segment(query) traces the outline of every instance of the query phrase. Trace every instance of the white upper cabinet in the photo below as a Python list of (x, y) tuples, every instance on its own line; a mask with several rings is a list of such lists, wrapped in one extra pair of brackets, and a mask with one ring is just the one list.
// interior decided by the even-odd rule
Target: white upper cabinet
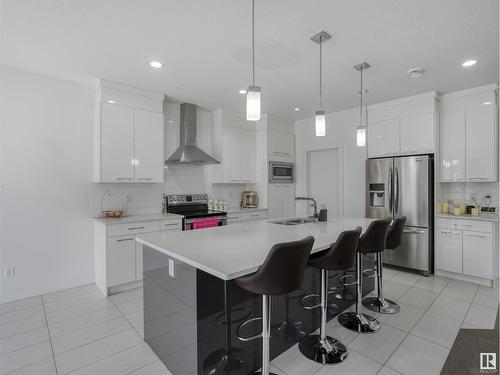
[(95, 153), (95, 182), (124, 182), (128, 183), (137, 182), (163, 182), (164, 144), (164, 120), (162, 110), (162, 95), (105, 81), (101, 81), (97, 96), (97, 110), (95, 134), (96, 138)]
[(294, 159), (294, 134), (290, 132), (284, 132), (272, 129), (268, 129), (268, 153), (272, 156), (280, 158)]
[(443, 114), (440, 117), (440, 141), (441, 163), (441, 182), (461, 182), (465, 181), (465, 171), (466, 167), (465, 152), (465, 112), (455, 112), (457, 113)]
[(441, 170), (440, 177), (441, 182), (497, 182), (497, 126), (495, 84), (482, 87), (444, 95), (441, 98), (440, 107), (440, 166)]
[(393, 119), (378, 122), (370, 123), (368, 129), (368, 155), (370, 158), (377, 157), (391, 156), (398, 155), (400, 151), (399, 142), (399, 119)]
[(407, 117), (402, 117), (400, 120), (400, 139), (401, 155), (411, 155), (425, 153), (433, 153), (435, 148), (434, 141), (434, 135), (435, 131), (434, 126), (435, 122), (434, 113), (428, 113)]
[(162, 114), (140, 110), (135, 110), (135, 182), (163, 182), (164, 178), (164, 120)]
[(435, 152), (436, 92), (424, 94), (369, 106), (368, 111), (367, 145), (369, 158), (405, 155), (430, 154)]
[(480, 107), (466, 111), (466, 177), (468, 182), (489, 182), (496, 181), (496, 141), (495, 106), (490, 105)]
[(100, 120), (101, 124), (100, 145), (100, 167), (101, 171), (100, 182), (134, 182), (134, 168), (133, 164), (134, 154), (134, 110), (129, 108), (105, 103), (101, 103), (101, 116)]
[(213, 116), (212, 141), (212, 151), (214, 155), (221, 163), (212, 167), (212, 183), (255, 183), (257, 178), (257, 152), (256, 139), (257, 135), (255, 123), (246, 121), (243, 117), (225, 112), (221, 110), (215, 110)]

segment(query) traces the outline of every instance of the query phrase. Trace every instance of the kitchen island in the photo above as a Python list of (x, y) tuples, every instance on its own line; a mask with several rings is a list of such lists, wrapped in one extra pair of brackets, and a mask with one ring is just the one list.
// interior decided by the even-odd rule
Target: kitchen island
[[(239, 325), (248, 319), (261, 316), (261, 298), (241, 290), (232, 280), (256, 271), (263, 262), (272, 246), (278, 243), (296, 240), (312, 235), (315, 239), (312, 253), (327, 249), (338, 237), (341, 232), (361, 226), (364, 232), (372, 219), (336, 217), (325, 223), (307, 223), (295, 225), (283, 225), (262, 220), (194, 231), (139, 234), (136, 241), (143, 245), (144, 297), (144, 339), (173, 374), (218, 374), (213, 363), (227, 350), (244, 359), (252, 369), (260, 369), (261, 344), (259, 340), (248, 342), (239, 341), (236, 334)], [(271, 358), (274, 358), (292, 346), (305, 335), (309, 334), (318, 328), (320, 323), (320, 310), (305, 310), (300, 301), (304, 295), (319, 292), (320, 283), (318, 270), (307, 268), (302, 288), (288, 295), (272, 298), (272, 325)], [(329, 298), (331, 318), (350, 307), (354, 303), (352, 299), (346, 301)], [(251, 336), (260, 332), (261, 327), (257, 321), (253, 325), (249, 324), (239, 333), (243, 336)], [(363, 295), (371, 292), (375, 286), (372, 278), (364, 278)], [(363, 269), (373, 267), (373, 258), (364, 256)], [(339, 275), (331, 274), (330, 286), (339, 286)]]

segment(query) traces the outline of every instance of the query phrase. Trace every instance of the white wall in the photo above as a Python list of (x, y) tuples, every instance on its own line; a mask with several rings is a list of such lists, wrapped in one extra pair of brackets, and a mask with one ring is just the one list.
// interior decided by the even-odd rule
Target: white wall
[[(343, 153), (343, 196), (344, 216), (365, 217), (365, 171), (366, 147), (356, 147), (355, 124), (359, 122), (359, 109), (353, 109), (326, 114), (326, 137), (315, 137), (314, 117), (295, 122), (296, 159), (296, 195), (306, 195), (308, 182), (307, 152), (313, 150), (319, 150), (339, 147)], [(297, 215), (306, 215), (306, 205), (301, 202), (297, 202)]]
[(0, 141), (2, 185), (1, 193), (0, 222), (2, 236), (0, 240), (0, 269), (3, 275), (4, 266), (11, 265), (16, 267), (15, 279), (0, 279), (0, 303), (12, 300), (93, 282), (93, 224), (90, 218), (90, 199), (92, 175), (92, 145), (94, 87), (1, 67), (2, 83), (1, 89), (3, 137)]

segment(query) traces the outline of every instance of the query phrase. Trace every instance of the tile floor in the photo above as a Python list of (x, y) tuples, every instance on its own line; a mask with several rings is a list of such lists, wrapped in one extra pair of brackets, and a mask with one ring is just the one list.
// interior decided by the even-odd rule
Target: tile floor
[[(104, 298), (93, 284), (0, 305), (0, 375), (84, 375), (165, 375), (170, 374), (142, 338), (142, 288), (132, 290)], [(273, 372), (282, 375), (309, 374), (326, 375), (330, 374), (341, 375), (439, 374), (460, 328), (493, 328), (498, 304), (498, 290), (438, 277), (425, 278), (418, 275), (385, 268), (385, 292), (387, 297), (398, 301), (402, 311), (396, 315), (377, 315), (382, 325), (381, 331), (373, 335), (360, 335), (345, 329), (334, 319), (328, 323), (328, 333), (341, 340), (349, 348), (349, 358), (342, 364), (330, 367), (323, 367), (302, 357), (296, 345), (273, 361)]]

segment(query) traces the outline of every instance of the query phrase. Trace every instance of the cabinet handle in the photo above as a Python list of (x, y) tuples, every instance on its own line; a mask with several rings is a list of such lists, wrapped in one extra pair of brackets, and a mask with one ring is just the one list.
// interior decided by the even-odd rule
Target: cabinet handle
[(116, 178), (116, 180), (121, 181), (119, 180), (124, 180), (131, 181), (132, 179), (132, 178), (118, 177), (120, 178)]
[(462, 224), (462, 226), (468, 227), (472, 227), (472, 225), (470, 224)]
[(138, 182), (140, 180), (148, 181), (151, 181), (153, 179), (151, 178), (137, 178)]
[(488, 236), (481, 235), (469, 234), (464, 234), (464, 237), (480, 238), (487, 238)]
[(448, 234), (453, 235), (457, 236), (455, 235), (461, 235), (458, 233), (447, 231), (441, 231), (442, 234)]
[(127, 229), (129, 230), (135, 230), (144, 229), (143, 225), (142, 227), (133, 227)]
[(176, 226), (180, 224), (177, 223), (166, 223), (162, 225), (166, 226)]
[(121, 242), (130, 241), (134, 240), (136, 238), (127, 238), (125, 239), (118, 239), (117, 242)]
[(472, 180), (488, 180), (488, 177), (470, 177), (467, 179)]
[(252, 217), (258, 217), (261, 215), (257, 214), (253, 214), (253, 215), (250, 216)]

